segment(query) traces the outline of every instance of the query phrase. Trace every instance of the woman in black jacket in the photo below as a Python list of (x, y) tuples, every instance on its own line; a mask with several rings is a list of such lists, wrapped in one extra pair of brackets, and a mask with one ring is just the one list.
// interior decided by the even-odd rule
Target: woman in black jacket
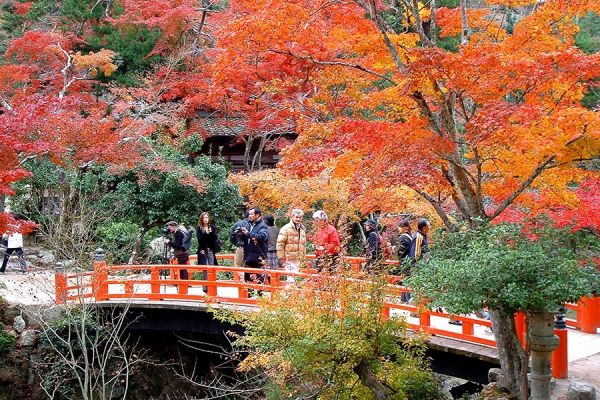
[(196, 233), (198, 241), (198, 250), (197, 254), (198, 258), (198, 265), (217, 265), (216, 255), (220, 250), (220, 243), (217, 230), (210, 217), (209, 212), (203, 212), (200, 216)]

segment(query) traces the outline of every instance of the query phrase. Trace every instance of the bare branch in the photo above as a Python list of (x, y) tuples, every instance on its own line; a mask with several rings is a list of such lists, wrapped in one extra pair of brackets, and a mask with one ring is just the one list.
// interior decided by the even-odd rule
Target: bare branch
[(369, 69), (359, 64), (343, 62), (341, 61), (328, 61), (318, 60), (313, 57), (309, 55), (303, 56), (296, 54), (289, 50), (284, 51), (275, 49), (270, 49), (268, 50), (277, 54), (282, 54), (291, 56), (295, 58), (304, 60), (308, 60), (318, 65), (339, 66), (351, 68), (359, 70), (371, 75), (373, 75), (385, 80), (395, 86), (398, 84), (396, 82), (385, 75)]
[(519, 187), (516, 191), (512, 194), (498, 207), (490, 217), (490, 221), (494, 219), (504, 211), (524, 190), (528, 188), (531, 184), (556, 158), (556, 154), (553, 154), (544, 160), (532, 173)]

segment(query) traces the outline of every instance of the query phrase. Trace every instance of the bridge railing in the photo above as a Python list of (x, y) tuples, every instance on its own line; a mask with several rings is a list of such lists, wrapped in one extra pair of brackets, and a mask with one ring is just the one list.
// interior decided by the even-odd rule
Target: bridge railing
[[(78, 274), (56, 273), (55, 278), (57, 303), (76, 301), (103, 301), (133, 299), (153, 301), (172, 300), (192, 302), (219, 303), (255, 306), (259, 300), (253, 291), (272, 294), (291, 288), (288, 279), (302, 279), (323, 278), (313, 269), (307, 268), (299, 272), (266, 269), (244, 268), (222, 265), (213, 266), (197, 265), (108, 265), (103, 262), (94, 262), (94, 271)], [(494, 347), (495, 340), (477, 334), (475, 326), (491, 327), (491, 321), (467, 316), (451, 316), (444, 312), (427, 310), (422, 307), (400, 301), (402, 293), (410, 293), (410, 288), (394, 284), (400, 279), (392, 277), (387, 288), (388, 294), (383, 307), (382, 316), (388, 318), (404, 313), (411, 328), (429, 333)], [(358, 271), (366, 259), (358, 257), (346, 257), (341, 260), (352, 270)], [(255, 274), (265, 283), (245, 281), (244, 274)], [(462, 322), (462, 327), (446, 326), (449, 318)], [(184, 268), (193, 279), (180, 280), (180, 272)], [(233, 260), (233, 255), (219, 255), (219, 260)]]

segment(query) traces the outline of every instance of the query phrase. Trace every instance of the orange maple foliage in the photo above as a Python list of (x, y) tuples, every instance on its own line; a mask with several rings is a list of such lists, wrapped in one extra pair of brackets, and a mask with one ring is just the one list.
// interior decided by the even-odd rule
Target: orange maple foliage
[[(250, 106), (268, 109), (274, 104), (294, 104), (292, 115), (299, 138), (284, 153), (283, 167), (305, 178), (331, 171), (331, 176), (348, 182), (350, 199), (371, 209), (380, 209), (389, 198), (383, 193), (401, 184), (429, 202), (450, 230), (455, 228), (455, 218), (473, 225), (497, 217), (509, 208), (520, 208), (534, 214), (544, 212), (547, 205), (559, 203), (567, 207), (577, 207), (578, 199), (571, 188), (598, 174), (581, 166), (599, 155), (599, 114), (581, 107), (580, 101), (592, 81), (600, 76), (600, 55), (586, 55), (572, 45), (577, 28), (573, 18), (598, 8), (597, 2), (554, 0), (540, 5), (517, 23), (512, 34), (507, 34), (487, 8), (465, 12), (471, 35), (458, 52), (449, 52), (431, 44), (436, 40), (424, 30), (399, 35), (373, 14), (373, 7), (385, 7), (379, 3), (363, 9), (356, 4), (311, 2), (235, 1), (227, 11), (214, 61), (221, 73), (211, 77), (217, 88), (230, 88), (226, 98), (241, 104), (253, 95), (265, 99)], [(460, 9), (436, 9), (436, 21), (441, 27), (441, 36), (464, 32)], [(412, 22), (430, 23), (421, 13)], [(519, 8), (530, 2), (501, 3)], [(368, 199), (376, 189), (380, 199)]]

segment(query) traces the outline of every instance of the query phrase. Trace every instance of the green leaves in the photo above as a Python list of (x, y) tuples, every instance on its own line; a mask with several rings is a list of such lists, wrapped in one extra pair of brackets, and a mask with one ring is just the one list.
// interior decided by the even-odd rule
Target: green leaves
[(369, 283), (360, 280), (346, 279), (333, 280), (317, 278), (298, 283), (297, 287), (278, 294), (270, 301), (263, 301), (261, 312), (239, 313), (216, 312), (217, 317), (232, 323), (231, 316), (245, 327), (245, 333), (236, 344), (247, 348), (251, 354), (241, 363), (242, 371), (265, 372), (269, 379), (264, 389), (266, 398), (305, 398), (315, 394), (321, 399), (374, 399), (372, 388), (364, 381), (358, 371), (367, 368), (388, 391), (389, 399), (437, 399), (438, 389), (423, 358), (424, 350), (423, 342), (417, 337), (407, 337), (405, 320), (395, 318), (387, 320), (382, 319), (381, 314), (384, 298), (385, 282)]
[(580, 265), (581, 256), (573, 251), (569, 243), (567, 232), (552, 230), (538, 230), (534, 232), (524, 232), (519, 225), (497, 225), (464, 232), (445, 234), (435, 248), (430, 259), (419, 264), (415, 274), (408, 283), (416, 292), (416, 296), (432, 300), (432, 307), (442, 306), (455, 313), (470, 313), (485, 307), (513, 312), (517, 310), (537, 311), (554, 310), (562, 303), (574, 301), (598, 288), (599, 274), (592, 268)]

